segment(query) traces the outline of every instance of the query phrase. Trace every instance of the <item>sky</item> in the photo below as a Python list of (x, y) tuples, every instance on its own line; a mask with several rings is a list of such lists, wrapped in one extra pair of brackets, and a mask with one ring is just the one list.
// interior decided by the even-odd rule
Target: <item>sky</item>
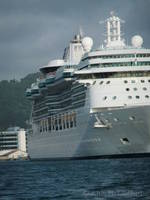
[(69, 42), (78, 31), (81, 25), (85, 36), (89, 36), (93, 38), (94, 42), (94, 47), (100, 46), (105, 38), (104, 33), (105, 33), (104, 24), (99, 24), (99, 21), (102, 21), (109, 17), (111, 11), (114, 11), (120, 18), (124, 20), (123, 29), (124, 36), (126, 43), (130, 44), (131, 37), (137, 34), (141, 35), (144, 40), (144, 47), (150, 48), (150, 0), (0, 0), (0, 80), (19, 79), (24, 77), (28, 74), (37, 72), (41, 66), (45, 65), (52, 59), (62, 58), (64, 48), (68, 46)]

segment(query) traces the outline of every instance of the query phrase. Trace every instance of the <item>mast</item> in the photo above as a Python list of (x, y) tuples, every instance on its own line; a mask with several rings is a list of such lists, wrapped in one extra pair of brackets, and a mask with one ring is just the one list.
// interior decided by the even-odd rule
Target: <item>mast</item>
[(111, 48), (119, 47), (123, 47), (125, 46), (124, 41), (121, 37), (121, 23), (123, 23), (123, 22), (119, 17), (115, 16), (113, 11), (110, 13), (111, 15), (106, 21), (107, 39), (106, 37), (106, 47)]

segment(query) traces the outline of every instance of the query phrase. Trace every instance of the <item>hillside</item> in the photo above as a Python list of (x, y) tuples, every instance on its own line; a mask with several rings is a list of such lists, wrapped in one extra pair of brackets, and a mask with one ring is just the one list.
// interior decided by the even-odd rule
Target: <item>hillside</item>
[(27, 125), (26, 123), (30, 116), (31, 110), (31, 103), (30, 101), (26, 99), (25, 94), (26, 88), (30, 86), (36, 79), (38, 76), (38, 74), (29, 74), (24, 78), (19, 81), (15, 80), (6, 81), (8, 80), (6, 80), (0, 81), (0, 130), (4, 130), (9, 127), (12, 126), (19, 126), (26, 129)]

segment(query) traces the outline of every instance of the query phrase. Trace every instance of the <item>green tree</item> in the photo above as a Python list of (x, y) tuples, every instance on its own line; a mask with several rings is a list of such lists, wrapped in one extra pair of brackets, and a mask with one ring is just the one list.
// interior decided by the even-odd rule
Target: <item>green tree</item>
[(6, 81), (8, 80), (6, 80), (0, 81), (0, 130), (4, 130), (11, 126), (19, 126), (25, 128), (27, 127), (26, 121), (29, 120), (30, 116), (31, 108), (31, 103), (30, 101), (26, 99), (25, 92), (28, 87), (34, 82), (35, 82), (38, 76), (38, 73), (34, 74), (30, 74), (28, 75), (24, 78), (19, 81), (15, 80)]

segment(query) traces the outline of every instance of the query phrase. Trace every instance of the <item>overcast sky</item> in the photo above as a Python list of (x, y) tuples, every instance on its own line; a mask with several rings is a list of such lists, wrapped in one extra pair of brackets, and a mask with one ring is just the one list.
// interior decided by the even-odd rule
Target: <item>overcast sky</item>
[(7, 79), (19, 79), (30, 73), (37, 72), (40, 66), (45, 65), (52, 59), (61, 58), (65, 47), (66, 47), (76, 32), (78, 32), (79, 26), (82, 26), (85, 35), (93, 37), (95, 47), (100, 45), (104, 39), (104, 25), (99, 25), (99, 20), (105, 20), (109, 15), (110, 11), (115, 11), (119, 17), (126, 21), (123, 26), (124, 36), (127, 42), (129, 43), (132, 36), (139, 33), (144, 39), (144, 46), (150, 48), (150, 0), (0, 0), (0, 80)]

